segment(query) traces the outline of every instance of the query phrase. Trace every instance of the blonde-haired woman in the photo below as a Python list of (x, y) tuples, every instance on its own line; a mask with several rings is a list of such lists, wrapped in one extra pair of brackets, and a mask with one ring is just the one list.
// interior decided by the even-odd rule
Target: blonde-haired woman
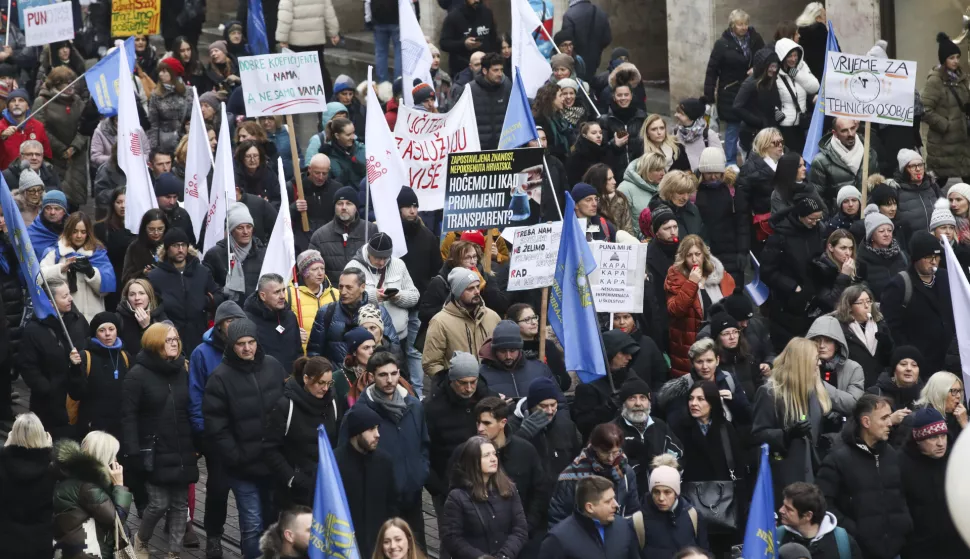
[(651, 114), (645, 120), (640, 132), (640, 135), (644, 145), (644, 153), (658, 153), (664, 156), (666, 162), (665, 167), (666, 171), (676, 170), (691, 171), (691, 166), (686, 150), (667, 130), (666, 123), (659, 114)]
[(688, 171), (672, 170), (664, 176), (659, 185), (658, 195), (671, 209), (674, 213), (679, 227), (679, 234), (683, 236), (696, 235), (707, 241), (707, 233), (703, 219), (698, 208), (690, 199), (697, 193), (698, 181), (697, 176)]
[(725, 272), (722, 263), (711, 255), (709, 249), (698, 235), (688, 235), (681, 240), (673, 265), (669, 268), (664, 285), (667, 312), (669, 317), (669, 345), (672, 377), (679, 377), (688, 374), (692, 365), (689, 352), (705, 319), (709, 319), (709, 312), (712, 305), (733, 293), (735, 286), (733, 278)]
[(157, 298), (151, 283), (147, 279), (141, 278), (128, 280), (122, 291), (121, 299), (116, 310), (121, 319), (121, 328), (118, 334), (124, 344), (127, 352), (133, 357), (141, 351), (141, 338), (149, 326), (163, 321), (168, 320), (162, 304)]
[(818, 80), (822, 80), (825, 53), (827, 49), (827, 15), (823, 2), (812, 2), (807, 4), (802, 13), (796, 20), (800, 37), (798, 42), (803, 48), (805, 52), (805, 61), (812, 73)]
[(825, 416), (832, 410), (832, 402), (822, 382), (818, 367), (818, 350), (814, 341), (797, 337), (791, 340), (775, 360), (770, 378), (756, 393), (754, 403), (752, 435), (758, 444), (767, 443), (773, 456), (771, 462), (776, 504), (780, 504), (783, 488), (796, 481), (812, 482), (819, 463), (814, 449), (823, 433)]
[[(116, 459), (121, 446), (116, 438), (102, 431), (91, 431), (80, 444), (70, 439), (59, 440), (53, 449), (53, 468), (58, 479), (53, 491), (53, 519), (55, 550), (60, 550), (61, 559), (87, 559), (91, 557), (113, 557), (115, 549), (115, 524), (118, 517), (124, 524), (132, 501), (132, 495), (124, 485), (123, 469)], [(85, 523), (94, 519), (94, 535), (87, 533)]]
[(947, 371), (939, 371), (931, 375), (921, 390), (919, 399), (914, 402), (912, 413), (906, 416), (892, 434), (890, 440), (894, 447), (900, 448), (910, 438), (916, 411), (923, 408), (933, 408), (940, 412), (946, 420), (947, 426), (948, 448), (952, 448), (961, 432), (968, 426), (968, 415), (965, 403), (964, 386), (962, 381), (958, 375)]
[(639, 216), (658, 192), (660, 183), (666, 173), (666, 160), (663, 154), (652, 152), (643, 155), (630, 163), (625, 169), (622, 182), (618, 186), (618, 191), (625, 196), (629, 202), (633, 227), (636, 236), (641, 240), (647, 237), (651, 232), (642, 232), (639, 227)]
[(769, 221), (771, 214), (771, 196), (774, 189), (773, 181), (778, 163), (784, 153), (785, 143), (781, 133), (777, 128), (764, 128), (754, 137), (752, 151), (739, 172), (735, 185), (735, 206), (751, 213), (752, 217), (752, 230), (751, 249), (759, 256), (764, 243), (773, 231)]
[(53, 514), (51, 495), (54, 489), (54, 478), (50, 467), (52, 438), (34, 413), (24, 413), (16, 418), (4, 446), (0, 451), (0, 541), (4, 541), (4, 557), (11, 559), (30, 559), (53, 556), (53, 527), (51, 521)]

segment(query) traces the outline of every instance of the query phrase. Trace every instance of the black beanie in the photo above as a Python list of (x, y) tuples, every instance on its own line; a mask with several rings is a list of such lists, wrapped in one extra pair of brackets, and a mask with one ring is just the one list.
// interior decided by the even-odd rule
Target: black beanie
[(345, 186), (339, 189), (338, 189), (334, 196), (333, 204), (336, 205), (336, 203), (342, 200), (350, 201), (357, 207), (359, 200), (359, 194), (358, 190), (351, 186)]
[(393, 245), (391, 237), (387, 234), (383, 232), (379, 232), (368, 241), (368, 253), (369, 255), (379, 259), (386, 259), (391, 258), (393, 250)]
[(737, 321), (748, 320), (754, 316), (754, 308), (752, 302), (744, 292), (743, 287), (738, 287), (733, 294), (725, 298), (720, 302), (725, 312)]
[(890, 201), (898, 201), (898, 195), (895, 188), (883, 183), (879, 183), (869, 193), (869, 198), (872, 203), (878, 206), (885, 206), (889, 205)]
[(912, 263), (929, 256), (942, 254), (942, 246), (939, 240), (927, 231), (921, 230), (917, 230), (912, 236), (909, 243), (910, 259)]
[(665, 204), (659, 204), (652, 211), (652, 220), (651, 225), (654, 235), (656, 235), (660, 228), (666, 223), (672, 220), (676, 220), (676, 217), (673, 211)]
[(914, 346), (908, 345), (904, 345), (902, 346), (897, 346), (891, 356), (889, 371), (890, 378), (894, 375), (895, 370), (899, 363), (904, 359), (911, 359), (916, 362), (919, 367), (923, 362), (923, 356), (919, 349)]
[(400, 191), (397, 198), (398, 207), (402, 208), (414, 206), (419, 206), (418, 197), (412, 188), (408, 186), (403, 186)]
[(369, 406), (365, 405), (354, 406), (353, 410), (345, 415), (343, 420), (347, 426), (347, 433), (348, 437), (354, 437), (372, 428), (378, 426), (381, 422), (381, 416)]
[(712, 337), (718, 337), (724, 330), (732, 328), (739, 329), (739, 325), (737, 320), (729, 314), (724, 312), (715, 315), (711, 318), (710, 325)]
[(190, 240), (186, 232), (182, 229), (178, 227), (172, 227), (166, 232), (163, 238), (163, 245), (166, 251), (172, 244), (181, 243), (190, 244)]
[(112, 312), (103, 311), (96, 314), (92, 319), (90, 323), (90, 334), (92, 338), (96, 337), (98, 329), (101, 325), (108, 323), (114, 324), (120, 337), (121, 323), (120, 317), (116, 313)]
[(618, 400), (621, 404), (634, 395), (641, 394), (649, 398), (651, 394), (650, 386), (638, 376), (632, 376), (621, 385), (619, 392), (619, 396)]
[(959, 55), (961, 52), (959, 48), (943, 31), (937, 34), (937, 42), (939, 43), (938, 54), (938, 58), (941, 65), (945, 65), (946, 59), (955, 54)]
[(797, 217), (802, 218), (806, 217), (814, 213), (823, 211), (821, 206), (818, 201), (811, 197), (803, 197), (796, 204), (794, 210)]
[(695, 121), (703, 117), (705, 112), (705, 106), (698, 98), (688, 98), (681, 101), (680, 106), (684, 115), (693, 121)]

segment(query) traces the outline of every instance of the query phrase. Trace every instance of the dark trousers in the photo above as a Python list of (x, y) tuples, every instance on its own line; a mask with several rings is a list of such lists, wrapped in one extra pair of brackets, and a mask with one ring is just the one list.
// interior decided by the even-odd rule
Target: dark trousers
[(425, 534), (424, 517), (422, 507), (422, 500), (421, 493), (418, 493), (417, 498), (413, 499), (409, 502), (402, 502), (400, 506), (400, 517), (407, 522), (413, 533), (416, 542), (420, 549), (426, 553), (427, 548)]
[(220, 538), (224, 532), (224, 526), (226, 521), (229, 490), (228, 476), (223, 466), (217, 458), (213, 456), (214, 452), (210, 452), (205, 455), (207, 474), (204, 526), (207, 538)]
[(12, 389), (13, 372), (9, 359), (4, 359), (0, 364), (0, 421), (9, 420), (13, 420), (11, 393)]

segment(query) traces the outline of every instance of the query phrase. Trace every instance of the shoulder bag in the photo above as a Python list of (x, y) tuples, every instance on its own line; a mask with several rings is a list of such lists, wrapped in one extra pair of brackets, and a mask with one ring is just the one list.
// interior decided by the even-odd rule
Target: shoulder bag
[(722, 425), (720, 429), (721, 442), (729, 472), (730, 479), (723, 481), (712, 481), (690, 482), (682, 484), (682, 495), (695, 506), (699, 514), (707, 523), (709, 532), (713, 534), (722, 534), (735, 533), (738, 528), (738, 504), (735, 497), (735, 486), (736, 482), (734, 457), (731, 449), (726, 426)]

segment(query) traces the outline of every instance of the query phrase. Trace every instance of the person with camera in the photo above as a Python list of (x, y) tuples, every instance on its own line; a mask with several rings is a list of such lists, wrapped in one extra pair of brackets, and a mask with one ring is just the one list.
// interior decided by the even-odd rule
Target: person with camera
[(76, 212), (67, 217), (56, 245), (45, 252), (40, 264), (42, 273), (48, 278), (59, 278), (68, 281), (75, 307), (89, 322), (97, 314), (105, 310), (102, 294), (115, 291), (116, 287), (116, 277), (103, 245), (94, 235), (92, 219), (82, 212)]

